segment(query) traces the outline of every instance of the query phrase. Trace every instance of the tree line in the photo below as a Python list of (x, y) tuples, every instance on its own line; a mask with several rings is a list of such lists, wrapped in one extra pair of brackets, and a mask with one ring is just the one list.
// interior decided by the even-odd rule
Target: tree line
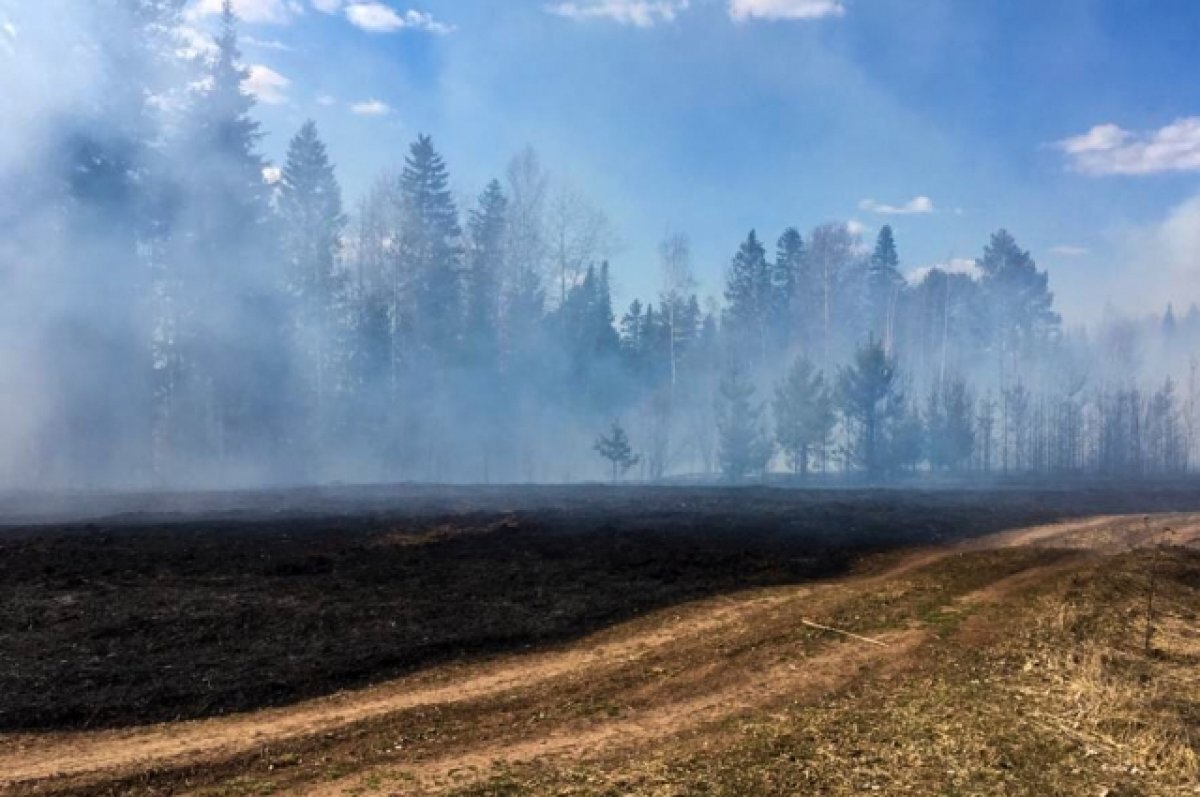
[(312, 121), (293, 134), (277, 178), (267, 168), (238, 47), (237, 22), (228, 2), (210, 53), (184, 58), (174, 38), (181, 4), (167, 0), (105, 0), (111, 13), (90, 44), (111, 75), (94, 102), (55, 121), (53, 137), (11, 180), (27, 189), (0, 201), (0, 220), (15, 242), (0, 250), (10, 294), (7, 334), (20, 336), (25, 359), (5, 369), (24, 414), (4, 431), (9, 444), (8, 481), (44, 484), (224, 484), (336, 480), (565, 481), (631, 474), (648, 481), (689, 475), (740, 482), (774, 473), (860, 475), (875, 481), (927, 473), (972, 477), (1037, 474), (1166, 477), (1186, 473), (1196, 460), (1198, 310), (1133, 322), (1114, 312), (1092, 332), (1064, 330), (1045, 273), (1007, 231), (996, 232), (969, 268), (904, 276), (895, 231), (885, 225), (869, 246), (843, 222), (781, 232), (771, 253), (753, 230), (731, 255), (721, 300), (701, 299), (686, 235), (668, 234), (657, 251), (661, 293), (614, 308), (611, 266), (615, 236), (604, 214), (583, 195), (557, 183), (528, 148), (461, 208), (445, 160), (428, 135), (415, 138), (396, 171), (384, 172), (348, 213), (329, 152)]

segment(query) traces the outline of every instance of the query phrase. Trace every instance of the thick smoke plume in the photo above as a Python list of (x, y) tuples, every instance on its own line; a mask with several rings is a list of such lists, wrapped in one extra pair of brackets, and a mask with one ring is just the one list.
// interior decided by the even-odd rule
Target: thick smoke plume
[(733, 241), (719, 301), (699, 295), (686, 234), (670, 233), (656, 254), (662, 293), (613, 308), (614, 233), (601, 209), (554, 180), (533, 151), (496, 155), (497, 177), (464, 206), (450, 189), (450, 169), (430, 136), (418, 136), (400, 168), (386, 168), (366, 196), (343, 199), (332, 154), (311, 122), (295, 132), (283, 164), (267, 164), (238, 46), (238, 24), (228, 7), (211, 44), (198, 48), (183, 35), (181, 0), (53, 0), (0, 4), (0, 281), (0, 482), (9, 487), (140, 487), (411, 480), (442, 482), (567, 481), (612, 477), (760, 479), (770, 473), (883, 480), (941, 473), (964, 479), (1047, 473), (1063, 476), (1174, 476), (1196, 462), (1200, 310), (1170, 307), (1154, 317), (1126, 318), (1114, 309), (1094, 330), (1065, 330), (1046, 275), (1009, 232), (996, 232), (968, 268), (926, 270), (907, 280), (891, 227), (866, 243), (844, 222)]

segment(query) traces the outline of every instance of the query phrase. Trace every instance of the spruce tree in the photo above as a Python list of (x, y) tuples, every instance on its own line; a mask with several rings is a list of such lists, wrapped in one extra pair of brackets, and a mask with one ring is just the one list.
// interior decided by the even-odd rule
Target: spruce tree
[(224, 4), (215, 52), (181, 125), (179, 147), (179, 216), (172, 230), (171, 265), (174, 270), (171, 281), (179, 311), (180, 360), (184, 369), (178, 415), (186, 420), (185, 445), (205, 458), (234, 459), (263, 466), (279, 462), (288, 402), (293, 398), (287, 357), (285, 309), (278, 290), (283, 278), (268, 188), (263, 176), (265, 163), (257, 148), (262, 133), (251, 115), (255, 101), (242, 86), (249, 74), (241, 64), (235, 17), (229, 0)]
[(496, 364), (499, 351), (500, 335), (501, 281), (503, 274), (508, 203), (500, 183), (494, 179), (488, 185), (478, 200), (478, 206), (471, 211), (468, 223), (468, 252), (466, 278), (466, 319), (465, 344), (468, 360), (477, 366), (491, 367)]
[(868, 302), (867, 313), (868, 332), (881, 339), (886, 350), (892, 349), (895, 307), (898, 293), (904, 281), (899, 271), (899, 258), (891, 225), (884, 225), (880, 231), (869, 263), (867, 279)]
[(838, 400), (848, 433), (848, 454), (852, 465), (864, 471), (871, 478), (881, 477), (888, 468), (888, 436), (902, 406), (902, 397), (897, 388), (897, 372), (895, 363), (885, 352), (880, 342), (873, 339), (857, 351), (853, 364), (840, 370), (838, 382)]
[(802, 237), (796, 229), (790, 227), (781, 236), (777, 244), (775, 259), (771, 267), (771, 319), (774, 342), (780, 349), (786, 349), (797, 337), (798, 284), (803, 275), (806, 255), (805, 245)]
[(308, 120), (290, 142), (278, 189), (281, 243), (285, 271), (284, 278), (290, 301), (291, 329), (297, 360), (301, 418), (296, 421), (306, 427), (295, 434), (303, 441), (311, 459), (316, 460), (331, 429), (335, 389), (348, 362), (350, 319), (343, 316), (346, 309), (345, 281), (339, 277), (336, 267), (347, 219), (342, 207), (341, 191), (325, 147), (313, 122)]
[(755, 388), (746, 377), (741, 367), (734, 361), (720, 381), (716, 403), (718, 435), (718, 464), (726, 480), (736, 483), (753, 474), (764, 474), (773, 453), (772, 443), (765, 427), (763, 404), (755, 400)]
[(643, 308), (640, 300), (634, 299), (621, 319), (620, 326), (621, 348), (628, 372), (636, 378), (643, 372), (644, 366)]
[(725, 292), (726, 303), (726, 327), (739, 349), (760, 363), (765, 360), (769, 345), (768, 333), (772, 316), (772, 288), (771, 271), (764, 248), (758, 239), (755, 231), (751, 230), (732, 261), (727, 278)]
[(823, 375), (806, 359), (800, 356), (776, 388), (774, 402), (775, 438), (796, 475), (807, 475), (812, 456), (823, 447), (831, 432), (835, 421), (832, 400)]
[(449, 175), (444, 161), (428, 135), (419, 135), (410, 148), (399, 182), (401, 208), (400, 253), (403, 268), (414, 289), (411, 298), (417, 354), (430, 363), (437, 363), (454, 354), (461, 341), (461, 323), (463, 302), (461, 276), (462, 235), (456, 208), (449, 185)]
[(338, 288), (335, 269), (348, 219), (343, 211), (341, 190), (324, 144), (321, 140), (315, 123), (309, 120), (290, 141), (279, 184), (278, 203), (289, 292), (303, 304), (315, 308), (327, 308), (332, 304)]

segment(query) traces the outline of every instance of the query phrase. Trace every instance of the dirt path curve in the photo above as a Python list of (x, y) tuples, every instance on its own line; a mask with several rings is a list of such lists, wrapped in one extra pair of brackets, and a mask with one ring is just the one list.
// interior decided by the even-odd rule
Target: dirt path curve
[[(65, 779), (72, 783), (103, 782), (124, 774), (218, 762), (284, 742), (330, 732), (411, 709), (476, 701), (538, 686), (568, 675), (616, 668), (686, 639), (708, 636), (802, 595), (832, 587), (841, 589), (899, 578), (957, 553), (1003, 547), (1043, 545), (1059, 540), (1115, 537), (1136, 545), (1137, 517), (1103, 517), (1006, 532), (952, 546), (915, 551), (880, 573), (756, 595), (752, 593), (705, 600), (688, 606), (661, 611), (547, 652), (503, 657), (470, 665), (449, 667), (357, 691), (242, 715), (102, 732), (0, 736), (0, 793), (45, 781)], [(733, 693), (716, 695), (711, 706), (673, 706), (670, 715), (684, 714), (703, 719), (719, 706), (735, 706), (746, 697), (738, 686)], [(592, 731), (591, 745), (630, 734), (630, 728), (618, 722)], [(652, 729), (674, 728), (669, 717), (652, 714), (631, 721)], [(500, 758), (520, 757), (521, 750), (480, 752)], [(856, 648), (838, 648), (831, 656), (867, 655)], [(829, 660), (827, 664), (834, 669), (857, 662)], [(577, 749), (589, 737), (569, 737)], [(817, 688), (822, 680), (807, 672)], [(903, 644), (915, 643), (915, 638), (904, 637)]]
[(908, 630), (880, 635), (887, 648), (835, 642), (814, 656), (754, 673), (744, 681), (713, 693), (659, 706), (628, 717), (587, 725), (558, 726), (543, 736), (518, 742), (480, 746), (464, 754), (454, 754), (412, 765), (378, 768), (293, 793), (307, 797), (339, 797), (361, 790), (366, 780), (386, 781), (392, 771), (411, 787), (417, 783), (425, 787), (447, 785), (449, 780), (458, 785), (483, 777), (499, 761), (514, 763), (560, 756), (576, 760), (586, 755), (634, 748), (656, 739), (672, 736), (768, 702), (784, 693), (792, 700), (812, 701), (848, 685), (869, 666), (900, 668), (930, 635), (925, 630)]
[[(653, 707), (637, 715), (592, 725), (561, 726), (533, 739), (479, 746), (464, 753), (456, 753), (404, 765), (383, 765), (294, 792), (305, 797), (335, 797), (374, 793), (382, 783), (403, 782), (406, 794), (434, 793), (444, 787), (460, 787), (484, 779), (500, 762), (509, 765), (556, 757), (571, 761), (638, 748), (771, 701), (785, 694), (789, 700), (810, 702), (844, 688), (871, 668), (901, 672), (931, 635), (929, 629), (909, 629), (875, 636), (886, 648), (838, 640), (807, 658), (746, 674), (742, 681), (712, 694)], [(1059, 545), (1061, 540), (1072, 540), (1082, 555), (1071, 556), (1009, 575), (957, 598), (954, 604), (964, 606), (996, 602), (1078, 566), (1085, 552), (1124, 548), (1179, 538), (1137, 533), (1142, 527), (1139, 516), (1105, 516), (1085, 520), (1018, 529), (946, 547), (914, 552), (877, 574), (792, 590), (792, 595), (835, 587), (858, 589), (898, 579), (956, 554), (1005, 548)], [(1194, 534), (1200, 533), (1200, 522), (1180, 528)]]

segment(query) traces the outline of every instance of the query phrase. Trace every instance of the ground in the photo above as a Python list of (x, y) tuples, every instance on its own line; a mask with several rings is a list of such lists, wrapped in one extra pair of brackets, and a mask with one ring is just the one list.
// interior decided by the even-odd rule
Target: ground
[(0, 505), (9, 522), (0, 539), (0, 794), (649, 795), (867, 794), (1200, 795), (1200, 491), (1178, 486), (1156, 490), (843, 491), (571, 488), (473, 489), (382, 488), (197, 495), (8, 497)]

